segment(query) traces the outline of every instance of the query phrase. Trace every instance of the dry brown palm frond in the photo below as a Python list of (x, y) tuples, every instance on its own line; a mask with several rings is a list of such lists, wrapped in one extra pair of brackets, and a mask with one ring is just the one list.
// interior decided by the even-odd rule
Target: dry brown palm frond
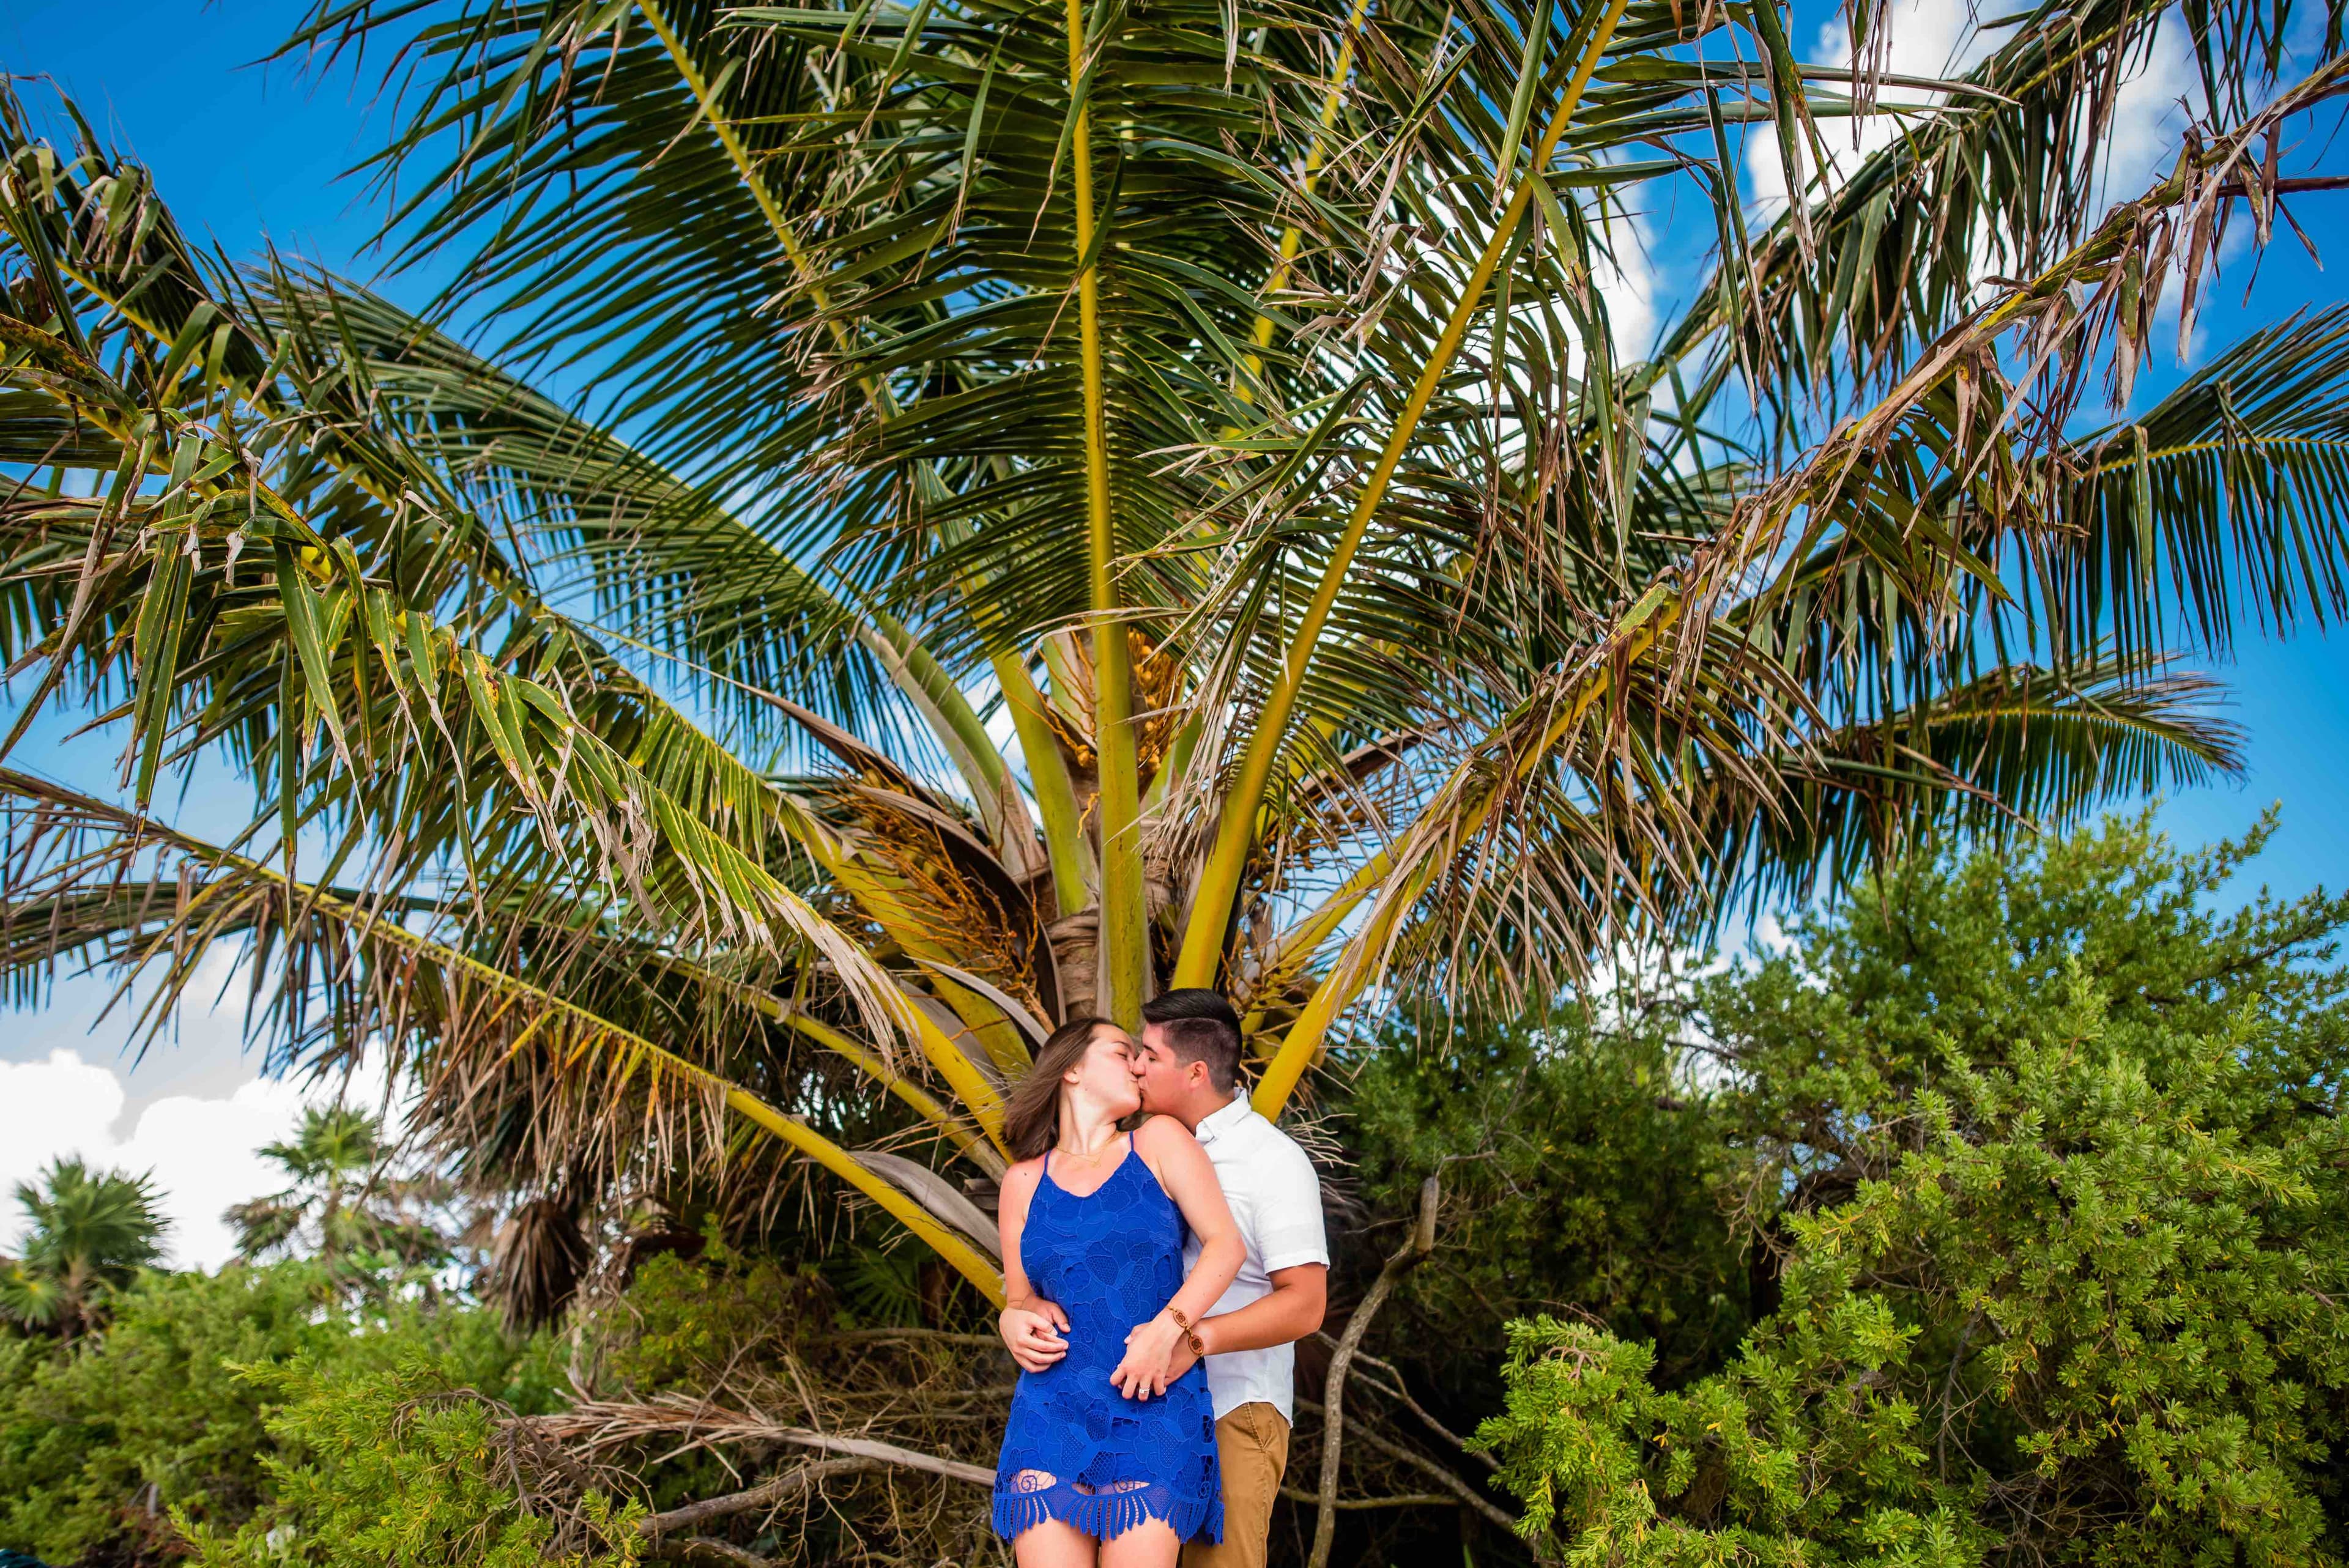
[(481, 1286), (484, 1296), (499, 1307), (511, 1331), (523, 1334), (559, 1321), (577, 1294), (593, 1256), (574, 1204), (556, 1196), (528, 1201), (516, 1207), (498, 1232), (491, 1269)]

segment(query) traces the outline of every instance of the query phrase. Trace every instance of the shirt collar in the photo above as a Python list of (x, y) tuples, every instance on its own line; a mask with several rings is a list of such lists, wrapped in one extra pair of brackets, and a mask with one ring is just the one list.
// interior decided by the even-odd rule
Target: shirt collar
[(1195, 1130), (1195, 1137), (1204, 1145), (1235, 1128), (1251, 1113), (1251, 1108), (1246, 1093), (1236, 1090), (1233, 1099), (1229, 1104), (1201, 1119)]

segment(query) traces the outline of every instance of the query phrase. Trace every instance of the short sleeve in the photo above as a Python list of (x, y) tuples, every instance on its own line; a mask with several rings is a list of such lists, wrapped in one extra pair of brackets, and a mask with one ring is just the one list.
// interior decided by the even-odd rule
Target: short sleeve
[(1300, 1147), (1277, 1130), (1264, 1155), (1263, 1179), (1257, 1186), (1254, 1219), (1257, 1248), (1264, 1270), (1268, 1274), (1286, 1268), (1330, 1262), (1318, 1174)]

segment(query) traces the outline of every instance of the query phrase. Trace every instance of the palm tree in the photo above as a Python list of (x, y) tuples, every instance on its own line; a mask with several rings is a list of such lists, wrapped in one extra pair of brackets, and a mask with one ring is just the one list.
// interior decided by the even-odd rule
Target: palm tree
[(79, 1158), (56, 1158), (36, 1182), (18, 1182), (15, 1195), (28, 1224), (21, 1258), (0, 1264), (0, 1314), (22, 1326), (73, 1339), (98, 1325), (110, 1295), (162, 1258), (160, 1242), (168, 1227), (150, 1178), (90, 1170)]
[[(2319, 311), (2254, 332), (2134, 417), (2083, 414), (2100, 366), (2123, 406), (2163, 305), (2190, 324), (2232, 220), (2264, 242), (2292, 196), (2341, 183), (2277, 156), (2349, 73), (2337, 55), (2302, 70), (2297, 8), (2198, 11), (2189, 41), (2209, 103), (2173, 168), (2115, 203), (2097, 172), (2116, 79), (2181, 25), (2152, 0), (2044, 0), (1961, 79), (1886, 75), (1880, 6), (1856, 7), (1850, 59), (1799, 61), (1782, 10), (1648, 0), (1028, 5), (968, 0), (726, 9), (678, 0), (322, 3), (292, 50), (395, 49), (405, 118), (377, 159), (396, 256), (454, 273), (425, 316), (274, 254), (242, 266), (189, 245), (146, 174), (75, 119), (66, 146), (6, 101), (1, 457), (28, 477), (4, 502), (7, 655), (39, 674), (7, 745), (53, 703), (116, 723), (127, 804), (13, 770), (6, 965), (35, 980), (66, 954), (147, 975), (156, 1020), (212, 942), (247, 943), (276, 1053), (317, 1066), (384, 1041), (421, 1083), (420, 1120), (481, 1172), (582, 1201), (659, 1181), (783, 1182), (802, 1156), (874, 1202), (993, 1295), (992, 1232), (950, 1175), (1000, 1172), (1002, 1086), (1053, 1020), (1095, 1009), (1127, 1021), (1156, 986), (1219, 984), (1243, 1003), (1262, 1109), (1275, 1113), (1388, 985), (1548, 995), (1625, 933), (1679, 939), (1748, 896), (1812, 887), (1919, 833), (2064, 824), (2103, 801), (2237, 767), (2236, 738), (2173, 648), (2223, 655), (2242, 616), (2284, 629), (2344, 609), (2349, 314)], [(1651, 346), (1616, 331), (1604, 290), (1637, 205), (1673, 195), (1711, 218), (1715, 269)], [(214, 841), (154, 814), (158, 783), (217, 753), (252, 784), (251, 824)], [(1754, 221), (1738, 195), (1747, 139), (1792, 173), (1784, 213)], [(1867, 157), (1827, 155), (1831, 121), (1897, 112), (1902, 134)]]
[(442, 1264), (452, 1255), (451, 1243), (432, 1222), (427, 1209), (449, 1198), (447, 1184), (430, 1177), (396, 1177), (385, 1170), (395, 1150), (385, 1141), (380, 1119), (340, 1104), (306, 1108), (293, 1140), (266, 1145), (259, 1151), (283, 1170), (290, 1184), (285, 1190), (233, 1205), (222, 1216), (236, 1231), (238, 1257), (249, 1262), (297, 1253), (361, 1273), (385, 1258), (411, 1269)]

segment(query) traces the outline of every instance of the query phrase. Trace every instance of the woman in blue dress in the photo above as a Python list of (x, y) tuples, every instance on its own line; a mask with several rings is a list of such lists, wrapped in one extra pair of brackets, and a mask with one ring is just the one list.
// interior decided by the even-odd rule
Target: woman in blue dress
[[(1173, 1118), (1154, 1117), (1129, 1135), (1116, 1125), (1139, 1109), (1132, 1038), (1105, 1020), (1081, 1018), (1061, 1026), (1045, 1043), (1006, 1107), (1006, 1138), (1018, 1160), (1002, 1180), (999, 1215), (1007, 1299), (1065, 1319), (1066, 1353), (1040, 1367), (1022, 1365), (995, 1480), (993, 1523), (998, 1535), (1013, 1541), (1019, 1568), (1174, 1568), (1182, 1541), (1221, 1538), (1222, 1497), (1211, 1399), (1201, 1364), (1169, 1383), (1168, 1359), (1233, 1280), (1245, 1252), (1210, 1161), (1187, 1129)], [(1187, 1279), (1182, 1263), (1186, 1224), (1203, 1245)]]

